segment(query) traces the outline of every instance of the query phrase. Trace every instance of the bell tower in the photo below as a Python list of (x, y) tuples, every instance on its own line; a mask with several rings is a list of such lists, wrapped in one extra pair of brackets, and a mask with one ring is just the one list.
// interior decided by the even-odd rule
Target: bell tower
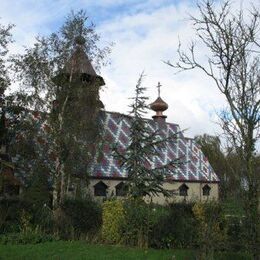
[[(74, 127), (76, 131), (78, 128), (85, 129), (87, 134), (84, 137), (85, 140), (94, 136), (96, 131), (96, 121), (98, 112), (105, 107), (99, 97), (100, 88), (105, 84), (104, 79), (96, 73), (85, 51), (85, 39), (81, 36), (75, 37), (75, 45), (74, 50), (71, 56), (65, 64), (64, 68), (61, 71), (53, 80), (57, 87), (56, 98), (53, 102), (53, 110), (63, 114), (64, 116), (65, 127), (72, 128), (71, 122), (76, 121)], [(69, 124), (66, 126), (66, 121)]]

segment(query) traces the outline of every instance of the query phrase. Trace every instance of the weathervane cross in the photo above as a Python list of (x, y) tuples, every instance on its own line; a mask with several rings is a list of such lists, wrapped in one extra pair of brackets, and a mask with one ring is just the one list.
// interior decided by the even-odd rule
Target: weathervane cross
[(160, 89), (162, 85), (161, 85), (159, 81), (157, 86), (158, 90), (158, 97), (160, 97)]

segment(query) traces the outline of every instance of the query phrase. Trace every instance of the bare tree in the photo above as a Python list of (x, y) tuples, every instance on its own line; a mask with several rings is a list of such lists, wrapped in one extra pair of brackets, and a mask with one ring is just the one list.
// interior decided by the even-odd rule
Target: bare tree
[[(260, 25), (260, 14), (256, 6), (251, 6), (250, 10), (244, 11), (241, 9), (236, 12), (230, 1), (224, 1), (218, 8), (213, 1), (205, 0), (198, 3), (199, 13), (198, 17), (190, 16), (199, 42), (193, 41), (187, 51), (183, 51), (180, 43), (178, 48), (179, 61), (175, 64), (168, 61), (167, 64), (181, 71), (187, 70), (198, 69), (202, 71), (213, 80), (220, 91), (225, 97), (228, 105), (226, 110), (220, 116), (222, 128), (231, 144), (237, 151), (243, 164), (242, 170), (245, 181), (244, 188), (244, 202), (246, 215), (248, 222), (248, 240), (250, 249), (254, 256), (254, 259), (258, 259), (259, 225), (259, 171), (256, 170), (256, 145), (259, 140), (260, 106), (260, 39), (259, 35)], [(207, 51), (206, 61), (198, 57), (197, 52), (197, 47), (198, 42), (205, 47)]]

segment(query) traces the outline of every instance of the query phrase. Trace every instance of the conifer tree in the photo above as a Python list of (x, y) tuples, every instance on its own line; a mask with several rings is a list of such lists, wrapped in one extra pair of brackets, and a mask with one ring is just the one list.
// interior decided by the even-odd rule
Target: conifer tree
[(129, 196), (135, 198), (141, 198), (145, 196), (152, 196), (162, 194), (165, 196), (169, 196), (175, 191), (166, 190), (163, 186), (167, 176), (173, 172), (182, 162), (178, 159), (170, 161), (166, 164), (159, 167), (152, 166), (152, 162), (156, 157), (160, 157), (159, 148), (164, 148), (167, 144), (167, 142), (173, 142), (177, 139), (178, 133), (171, 135), (167, 137), (163, 137), (159, 129), (155, 131), (150, 128), (147, 121), (144, 117), (147, 112), (148, 107), (147, 102), (148, 98), (144, 95), (146, 88), (142, 86), (143, 72), (138, 80), (135, 89), (135, 97), (131, 98), (132, 101), (130, 113), (131, 118), (130, 135), (130, 141), (128, 147), (122, 152), (116, 145), (113, 150), (115, 158), (120, 162), (121, 167), (127, 171), (128, 179), (126, 186)]

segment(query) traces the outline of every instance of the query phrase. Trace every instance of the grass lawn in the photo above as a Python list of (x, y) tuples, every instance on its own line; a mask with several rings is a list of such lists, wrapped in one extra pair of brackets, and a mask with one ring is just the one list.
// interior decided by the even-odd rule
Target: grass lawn
[[(178, 259), (183, 260), (195, 259), (193, 251), (183, 250), (153, 250), (155, 249), (144, 250), (133, 248), (115, 246), (95, 245), (90, 245), (82, 241), (64, 242), (66, 241), (59, 241), (57, 242), (51, 242), (34, 245), (0, 245), (0, 260), (11, 259), (47, 259), (76, 259), (99, 260), (120, 259), (124, 260), (131, 259), (147, 259), (151, 260), (155, 259), (162, 260), (160, 259), (174, 260)], [(215, 259), (251, 259), (244, 256), (238, 257), (240, 256), (235, 254), (231, 256), (220, 255)]]
[(151, 249), (147, 250), (143, 250), (139, 249), (115, 246), (95, 245), (91, 245), (87, 244), (83, 241), (78, 241), (68, 242), (60, 241), (58, 242), (51, 242), (33, 245), (0, 245), (0, 259), (69, 259), (86, 259), (90, 260), (103, 259), (150, 259), (192, 259), (192, 252), (181, 250), (155, 250)]

